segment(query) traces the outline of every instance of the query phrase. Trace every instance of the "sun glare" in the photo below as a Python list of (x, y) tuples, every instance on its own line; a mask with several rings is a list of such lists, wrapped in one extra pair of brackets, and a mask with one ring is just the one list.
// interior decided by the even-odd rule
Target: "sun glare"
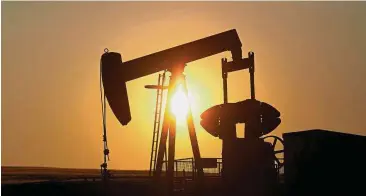
[(184, 92), (183, 91), (181, 84), (177, 89), (172, 98), (172, 103), (171, 108), (173, 113), (176, 117), (178, 119), (185, 119), (188, 113), (189, 105), (188, 99)]

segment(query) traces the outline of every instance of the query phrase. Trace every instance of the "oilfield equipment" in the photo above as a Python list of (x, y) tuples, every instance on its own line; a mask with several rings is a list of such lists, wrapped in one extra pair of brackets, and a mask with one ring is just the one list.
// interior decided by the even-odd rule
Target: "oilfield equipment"
[[(156, 85), (145, 85), (145, 88), (150, 89), (156, 89), (157, 91), (156, 103), (155, 110), (154, 120), (153, 129), (153, 139), (152, 143), (150, 159), (149, 172), (149, 176), (152, 176), (153, 172), (154, 172), (156, 167), (157, 156), (159, 137), (160, 128), (161, 122), (160, 124), (161, 119), (162, 107), (164, 95), (164, 90), (168, 89), (170, 87), (168, 86), (164, 86), (165, 82), (165, 75), (166, 71), (165, 71), (161, 74), (159, 74), (158, 80), (158, 84)], [(164, 156), (166, 159), (166, 150)]]
[[(105, 148), (104, 153), (104, 162), (101, 166), (103, 177), (108, 177), (107, 163), (109, 151), (107, 144), (107, 138), (105, 118), (105, 103), (107, 99), (113, 113), (121, 124), (126, 127), (132, 119), (126, 83), (136, 79), (163, 71), (159, 76), (157, 85), (146, 85), (145, 88), (157, 90), (152, 143), (150, 161), (150, 173), (156, 181), (166, 180), (168, 192), (172, 193), (174, 177), (179, 168), (187, 168), (195, 177), (197, 184), (201, 187), (205, 177), (204, 169), (208, 163), (212, 169), (219, 164), (217, 172), (222, 180), (227, 195), (248, 195), (263, 196), (276, 195), (279, 182), (279, 174), (281, 169), (291, 173), (296, 173), (292, 166), (287, 163), (285, 157), (296, 152), (285, 148), (291, 144), (292, 148), (302, 148), (293, 144), (301, 139), (287, 135), (287, 141), (275, 136), (268, 135), (281, 124), (280, 112), (274, 107), (267, 103), (257, 100), (255, 94), (254, 76), (255, 68), (253, 52), (249, 52), (246, 59), (242, 54), (242, 45), (236, 30), (232, 29), (224, 32), (158, 52), (124, 62), (120, 53), (106, 51), (101, 57), (101, 82), (104, 88), (102, 95), (104, 133), (103, 138)], [(187, 95), (188, 89), (183, 72), (188, 63), (227, 51), (231, 52), (231, 60), (223, 58), (221, 62), (223, 86), (223, 103), (210, 108), (201, 114), (201, 120), (200, 124), (209, 134), (222, 140), (222, 158), (202, 159), (201, 154), (190, 107), (186, 119), (193, 155), (192, 159), (175, 160), (176, 118), (170, 108), (171, 98), (178, 85), (182, 85), (185, 94)], [(229, 73), (249, 69), (250, 79), (250, 98), (234, 103), (229, 103), (227, 83)], [(244, 138), (237, 138), (236, 126), (237, 123), (245, 123)], [(167, 94), (164, 112), (162, 111), (164, 90), (166, 90)], [(166, 72), (170, 72), (169, 84), (165, 86)], [(166, 167), (166, 175), (162, 176), (164, 163)], [(238, 86), (237, 91), (242, 91), (244, 87)], [(292, 188), (293, 193), (300, 189)], [(365, 141), (364, 137), (356, 141)], [(188, 170), (182, 169), (183, 174)], [(162, 114), (164, 114), (160, 127)], [(364, 158), (360, 162), (365, 163)]]
[[(243, 113), (251, 112), (256, 115), (248, 114), (244, 120), (248, 124), (246, 127), (246, 137), (250, 140), (256, 141), (261, 136), (272, 131), (279, 123), (278, 119), (279, 112), (269, 105), (255, 100), (254, 87), (254, 52), (248, 52), (248, 58), (242, 58), (242, 44), (235, 29), (224, 32), (142, 57), (130, 61), (122, 62), (121, 54), (113, 52), (105, 51), (101, 59), (101, 72), (105, 96), (114, 114), (123, 126), (127, 125), (132, 119), (129, 105), (126, 82), (161, 71), (167, 71), (171, 73), (168, 89), (167, 101), (156, 159), (155, 171), (153, 175), (158, 179), (161, 175), (164, 155), (167, 150), (168, 154), (167, 175), (168, 182), (172, 182), (174, 177), (175, 141), (175, 132), (176, 120), (170, 109), (170, 101), (176, 87), (180, 81), (186, 94), (188, 91), (183, 73), (185, 65), (190, 62), (194, 61), (226, 51), (230, 51), (232, 56), (232, 62), (225, 59), (222, 60), (222, 73), (224, 88), (224, 104), (211, 108), (202, 115), (201, 125), (211, 134), (215, 130), (223, 141), (223, 169), (228, 175), (230, 172), (228, 168), (233, 168), (235, 160), (231, 161), (229, 154), (235, 155), (241, 151), (229, 143), (237, 143), (235, 132), (235, 124), (243, 121), (243, 119), (234, 122), (230, 119), (223, 119), (223, 111), (227, 110), (225, 116), (235, 116), (241, 114), (234, 114), (226, 115), (238, 111), (230, 109), (233, 105), (240, 105), (240, 108), (249, 111)], [(227, 77), (229, 72), (240, 71), (238, 70), (249, 69), (250, 79), (251, 99), (242, 103), (227, 103)], [(203, 170), (198, 142), (191, 112), (189, 107), (187, 118), (187, 122), (194, 159), (194, 163), (198, 179), (202, 179), (203, 175)], [(157, 153), (154, 149), (154, 143), (157, 139), (156, 134), (159, 130), (155, 130), (153, 142), (152, 154)], [(153, 155), (150, 164), (154, 166), (155, 158)], [(169, 144), (167, 149), (166, 145), (169, 134)], [(264, 117), (269, 117), (263, 119), (271, 119), (266, 121), (260, 121)], [(157, 89), (163, 90), (158, 83)], [(274, 122), (271, 118), (274, 113)], [(275, 162), (271, 162), (271, 167)], [(213, 118), (213, 114), (217, 114)]]

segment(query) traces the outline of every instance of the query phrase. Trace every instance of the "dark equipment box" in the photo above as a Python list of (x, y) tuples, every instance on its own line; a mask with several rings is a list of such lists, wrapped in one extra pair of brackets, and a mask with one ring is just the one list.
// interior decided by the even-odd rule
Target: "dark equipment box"
[(286, 195), (304, 195), (308, 196), (321, 195), (366, 195), (366, 137), (362, 136), (343, 133), (324, 130), (309, 130), (307, 131), (283, 133), (284, 145), (284, 170)]

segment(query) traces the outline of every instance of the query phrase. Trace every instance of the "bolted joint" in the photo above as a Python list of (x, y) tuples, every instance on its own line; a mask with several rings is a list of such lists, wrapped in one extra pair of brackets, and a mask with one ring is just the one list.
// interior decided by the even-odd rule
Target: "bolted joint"
[(110, 153), (109, 149), (105, 149), (104, 151), (104, 155), (109, 155), (109, 151)]
[(249, 68), (249, 72), (252, 73), (254, 73), (255, 69), (254, 71), (254, 65), (252, 63)]
[(101, 164), (101, 168), (102, 168), (106, 169), (107, 167), (107, 163), (103, 163)]
[(228, 75), (227, 72), (228, 74), (227, 69), (227, 59), (226, 58), (222, 58), (221, 60), (222, 68), (222, 77), (223, 79), (227, 79), (228, 76), (226, 75)]
[(254, 52), (250, 51), (249, 53), (248, 51), (248, 58), (250, 61), (250, 65), (249, 70), (250, 72), (254, 72)]

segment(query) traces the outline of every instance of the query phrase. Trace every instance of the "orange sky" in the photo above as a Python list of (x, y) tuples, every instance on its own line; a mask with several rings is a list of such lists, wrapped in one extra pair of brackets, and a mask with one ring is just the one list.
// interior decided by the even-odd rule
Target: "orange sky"
[[(316, 128), (366, 135), (366, 126), (361, 123), (366, 115), (366, 91), (364, 86), (366, 71), (366, 25), (363, 21), (366, 17), (366, 2), (299, 3), (227, 2), (186, 3), (98, 2), (2, 2), (2, 136), (2, 165), (73, 167), (77, 168), (98, 168), (102, 160), (102, 125), (99, 86), (99, 61), (105, 47), (121, 53), (125, 61), (231, 29), (236, 28), (243, 44), (244, 56), (250, 49), (256, 53), (256, 95), (258, 99), (270, 103), (282, 112), (282, 123), (274, 133), (278, 135), (287, 132)], [(157, 75), (151, 75), (128, 83), (132, 120), (128, 126), (122, 127), (108, 108), (108, 135), (111, 159), (110, 168), (119, 169), (148, 169), (149, 163), (156, 92), (144, 88), (144, 84), (156, 84)], [(222, 85), (220, 59), (231, 56), (227, 52), (189, 64), (186, 70), (188, 86), (193, 98), (193, 113), (202, 157), (220, 157), (220, 141), (204, 131), (199, 124), (199, 115), (209, 107), (222, 102)], [(229, 74), (229, 102), (239, 101), (249, 97), (249, 74), (245, 71)], [(183, 122), (178, 122), (177, 158), (192, 156), (188, 135)]]

